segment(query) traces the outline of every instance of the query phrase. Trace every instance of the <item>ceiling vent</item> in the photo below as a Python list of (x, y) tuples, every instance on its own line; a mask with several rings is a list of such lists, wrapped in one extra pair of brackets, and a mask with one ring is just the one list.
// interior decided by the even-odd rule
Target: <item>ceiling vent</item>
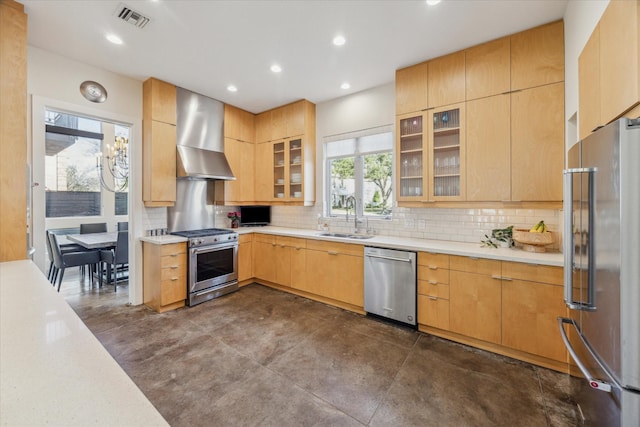
[(144, 28), (151, 18), (149, 18), (121, 3), (120, 3), (114, 14), (120, 19), (135, 26), (139, 28)]

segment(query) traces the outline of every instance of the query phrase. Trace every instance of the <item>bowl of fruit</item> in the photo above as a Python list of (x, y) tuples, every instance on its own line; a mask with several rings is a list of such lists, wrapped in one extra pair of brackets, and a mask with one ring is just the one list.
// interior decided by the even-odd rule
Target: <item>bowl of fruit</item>
[(547, 227), (544, 223), (544, 221), (540, 221), (529, 230), (523, 229), (513, 229), (513, 240), (514, 240), (522, 245), (523, 250), (533, 252), (546, 252), (545, 246), (549, 245), (553, 243), (553, 234), (547, 230)]

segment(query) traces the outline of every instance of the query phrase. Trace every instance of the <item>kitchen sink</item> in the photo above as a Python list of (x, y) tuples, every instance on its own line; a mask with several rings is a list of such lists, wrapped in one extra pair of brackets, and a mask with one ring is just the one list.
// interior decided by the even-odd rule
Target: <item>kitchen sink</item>
[(318, 233), (319, 236), (328, 237), (344, 238), (353, 239), (369, 239), (374, 237), (374, 235), (354, 234), (347, 233), (325, 232), (321, 232), (323, 233)]

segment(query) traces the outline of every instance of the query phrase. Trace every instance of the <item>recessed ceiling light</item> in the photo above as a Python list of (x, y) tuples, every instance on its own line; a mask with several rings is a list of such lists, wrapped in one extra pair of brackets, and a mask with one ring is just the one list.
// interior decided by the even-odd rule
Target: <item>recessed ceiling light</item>
[(426, 0), (427, 5), (431, 6), (436, 5), (442, 1), (440, 0)]
[(344, 82), (346, 83), (343, 83), (340, 87), (345, 90), (350, 88), (351, 86), (348, 82)]
[(333, 44), (337, 46), (341, 46), (345, 44), (346, 43), (346, 39), (343, 36), (339, 35), (340, 36), (336, 36), (333, 40)]
[(119, 37), (113, 34), (107, 34), (106, 37), (107, 40), (114, 44), (118, 45), (122, 45), (123, 43), (122, 39)]
[(275, 64), (270, 67), (270, 70), (275, 73), (279, 73), (283, 70), (282, 69), (278, 64)]
[(231, 92), (237, 92), (237, 87), (233, 85), (229, 85), (228, 87), (227, 85), (227, 90)]

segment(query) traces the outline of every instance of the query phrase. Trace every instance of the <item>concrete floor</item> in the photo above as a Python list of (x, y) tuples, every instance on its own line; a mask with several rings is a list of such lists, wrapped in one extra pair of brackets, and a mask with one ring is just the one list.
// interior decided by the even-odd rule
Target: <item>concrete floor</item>
[(127, 307), (127, 285), (113, 293), (113, 286), (91, 286), (70, 273), (61, 290), (67, 301), (127, 373), (172, 426), (569, 426), (577, 425), (575, 409), (568, 395), (570, 377), (546, 369), (368, 318), (306, 299), (255, 284), (243, 288), (237, 292), (194, 307), (158, 314), (142, 306)]

